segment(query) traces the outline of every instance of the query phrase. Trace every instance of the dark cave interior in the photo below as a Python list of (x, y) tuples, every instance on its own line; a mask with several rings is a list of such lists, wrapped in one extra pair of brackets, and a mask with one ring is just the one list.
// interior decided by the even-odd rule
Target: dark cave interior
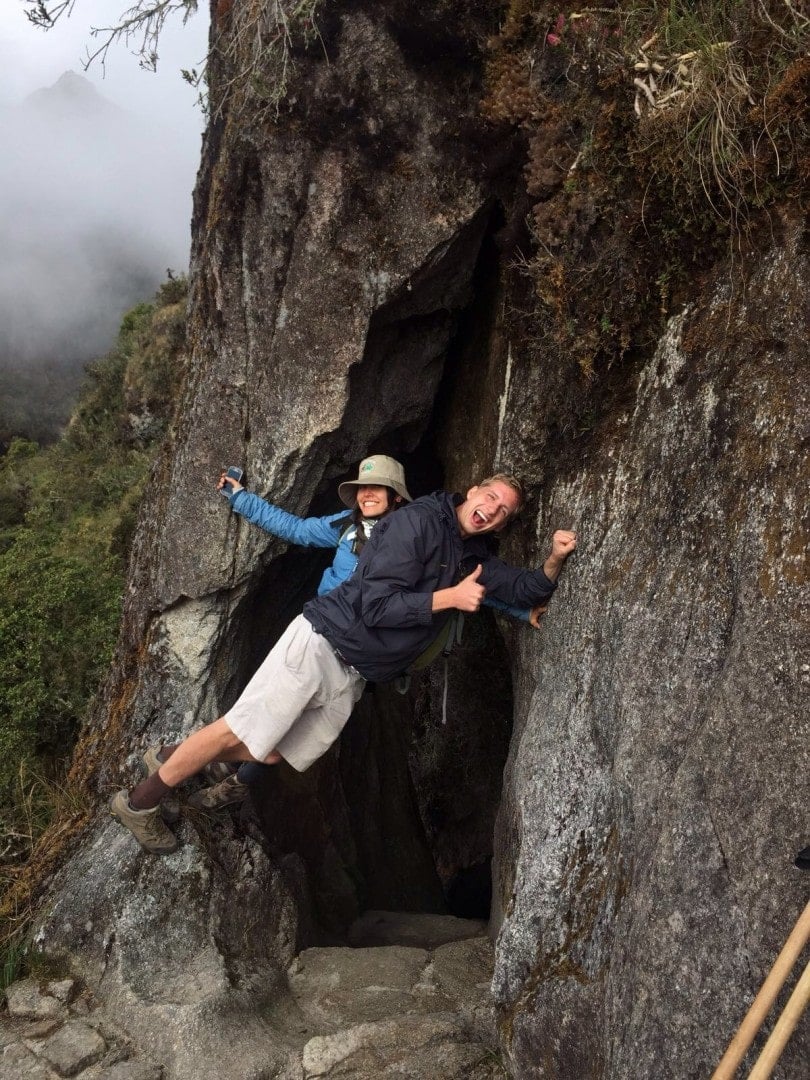
[[(415, 676), (405, 696), (390, 686), (369, 685), (336, 746), (303, 775), (282, 763), (255, 789), (253, 802), (272, 855), (296, 857), (305, 865), (314, 937), (338, 938), (365, 909), (434, 912), (481, 919), (489, 917), (493, 833), (512, 724), (511, 666), (503, 633), (489, 610), (467, 620), (464, 638), (446, 667), (441, 661)], [(475, 482), (494, 457), (503, 362), (497, 331), (500, 269), (494, 236), (502, 221), (498, 208), (489, 207), (411, 285), (372, 320), (364, 359), (352, 373), (351, 395), (341, 430), (333, 435), (326, 478), (305, 512), (314, 516), (340, 509), (336, 491), (339, 480), (356, 474), (357, 430), (369, 432), (364, 453), (390, 453), (404, 463), (410, 491), (416, 497), (442, 486)], [(234, 620), (238, 662), (230, 674), (223, 704), (232, 702), (278, 636), (315, 590), (333, 552), (292, 548), (273, 558), (271, 548)], [(445, 677), (448, 691), (447, 724), (441, 722)]]

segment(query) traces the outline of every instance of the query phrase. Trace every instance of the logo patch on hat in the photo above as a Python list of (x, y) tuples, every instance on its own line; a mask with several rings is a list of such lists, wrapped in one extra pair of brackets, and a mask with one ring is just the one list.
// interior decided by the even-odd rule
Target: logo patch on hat
[(373, 459), (368, 459), (361, 467), (360, 472), (363, 473), (373, 471), (375, 463)]

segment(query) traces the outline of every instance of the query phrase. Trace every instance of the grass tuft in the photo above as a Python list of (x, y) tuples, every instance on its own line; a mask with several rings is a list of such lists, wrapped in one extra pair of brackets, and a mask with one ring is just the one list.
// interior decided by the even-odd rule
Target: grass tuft
[(526, 224), (530, 242), (517, 259), (540, 304), (529, 340), (554, 339), (560, 353), (579, 374), (581, 397), (591, 393), (594, 377), (629, 354), (647, 349), (665, 320), (718, 258), (731, 259), (773, 207), (806, 200), (808, 173), (808, 52), (810, 23), (794, 0), (622, 0), (614, 5), (562, 10), (554, 0), (511, 0), (500, 35), (491, 42), (483, 113), (495, 124), (515, 127), (525, 148)]

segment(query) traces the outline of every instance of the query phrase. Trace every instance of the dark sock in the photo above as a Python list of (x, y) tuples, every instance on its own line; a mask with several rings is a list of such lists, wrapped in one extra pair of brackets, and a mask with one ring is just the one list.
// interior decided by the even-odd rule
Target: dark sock
[(272, 774), (273, 766), (258, 762), (252, 761), (239, 763), (236, 775), (239, 781), (244, 784), (249, 785), (260, 783)]
[(162, 744), (160, 749), (157, 754), (157, 758), (161, 763), (165, 763), (177, 749), (179, 744)]
[(137, 810), (155, 809), (163, 797), (174, 789), (162, 781), (157, 771), (133, 788), (129, 795), (129, 803), (131, 808)]

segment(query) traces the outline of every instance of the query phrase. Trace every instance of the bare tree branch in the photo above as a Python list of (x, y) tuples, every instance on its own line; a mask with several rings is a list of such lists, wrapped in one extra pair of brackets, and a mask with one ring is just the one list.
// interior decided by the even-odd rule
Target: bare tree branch
[[(92, 27), (89, 33), (101, 43), (93, 50), (88, 49), (82, 65), (86, 71), (96, 60), (104, 67), (108, 50), (114, 43), (123, 42), (135, 56), (139, 57), (141, 66), (150, 70), (155, 70), (158, 62), (158, 44), (160, 35), (167, 20), (176, 13), (180, 14), (184, 25), (198, 9), (198, 0), (138, 0), (123, 12), (117, 21), (108, 26)], [(27, 7), (26, 16), (35, 25), (47, 30), (53, 27), (62, 16), (70, 17), (78, 0), (23, 0)]]
[[(237, 91), (242, 106), (250, 98), (261, 108), (278, 109), (280, 101), (285, 97), (294, 63), (293, 52), (297, 46), (305, 47), (319, 38), (315, 17), (321, 0), (245, 0), (227, 7), (227, 21), (216, 29), (214, 48), (227, 67), (220, 104)], [(155, 71), (159, 58), (158, 48), (160, 36), (167, 21), (174, 16), (180, 16), (184, 24), (198, 10), (198, 0), (137, 0), (108, 26), (91, 27), (90, 33), (95, 42), (95, 48), (87, 48), (82, 64), (85, 70), (97, 61), (104, 69), (109, 48), (122, 42), (139, 60), (141, 68)], [(33, 24), (48, 30), (63, 16), (69, 17), (80, 0), (20, 0), (27, 8), (26, 15)], [(183, 78), (197, 88), (205, 83), (210, 53), (199, 71), (192, 69), (182, 71)]]

